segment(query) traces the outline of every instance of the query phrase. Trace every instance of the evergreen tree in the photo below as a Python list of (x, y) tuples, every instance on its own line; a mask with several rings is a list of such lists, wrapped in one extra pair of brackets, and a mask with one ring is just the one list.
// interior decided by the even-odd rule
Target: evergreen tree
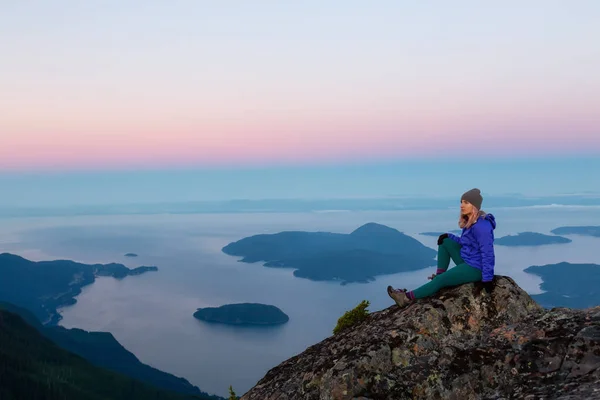
[(231, 385), (230, 385), (229, 389), (229, 393), (230, 395), (228, 400), (237, 400), (239, 399), (233, 389)]

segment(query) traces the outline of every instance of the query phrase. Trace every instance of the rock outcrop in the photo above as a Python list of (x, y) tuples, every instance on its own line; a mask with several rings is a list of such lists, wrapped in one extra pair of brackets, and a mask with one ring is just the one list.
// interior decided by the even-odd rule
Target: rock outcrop
[(394, 305), (384, 310), (372, 313), (365, 321), (313, 346), (269, 371), (241, 400), (321, 400), (442, 399), (464, 400), (487, 399), (600, 399), (600, 307), (583, 310), (560, 308), (549, 310), (542, 308), (510, 278), (496, 276), (493, 295), (474, 295), (472, 283), (442, 290), (432, 298), (419, 300), (402, 309)]

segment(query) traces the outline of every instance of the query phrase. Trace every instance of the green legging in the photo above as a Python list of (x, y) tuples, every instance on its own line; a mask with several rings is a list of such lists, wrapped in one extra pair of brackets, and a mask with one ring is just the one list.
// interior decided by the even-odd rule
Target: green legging
[[(480, 281), (482, 278), (482, 273), (479, 269), (472, 267), (465, 263), (460, 254), (461, 245), (451, 239), (446, 238), (438, 248), (438, 270), (446, 271), (436, 276), (428, 283), (412, 291), (412, 293), (416, 299), (427, 297), (433, 295), (442, 288), (451, 286), (455, 286), (466, 283)], [(450, 259), (457, 265), (448, 270)]]

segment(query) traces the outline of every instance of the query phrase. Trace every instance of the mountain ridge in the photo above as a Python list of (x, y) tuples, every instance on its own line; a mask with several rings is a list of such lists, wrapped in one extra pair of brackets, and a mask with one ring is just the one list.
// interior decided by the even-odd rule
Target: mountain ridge
[(68, 329), (58, 325), (61, 318), (57, 307), (76, 303), (75, 297), (81, 292), (81, 288), (94, 282), (97, 276), (111, 276), (118, 279), (151, 271), (157, 270), (157, 267), (141, 267), (130, 269), (119, 263), (99, 264), (83, 264), (70, 260), (32, 261), (11, 253), (1, 253), (0, 258), (0, 308), (17, 314), (41, 334), (61, 348), (84, 358), (94, 365), (138, 380), (164, 390), (194, 395), (210, 396), (186, 380), (143, 363), (132, 353), (122, 346), (110, 332), (89, 332), (78, 328)]
[(109, 332), (98, 332), (88, 331), (78, 328), (66, 328), (62, 326), (44, 325), (28, 310), (10, 303), (0, 302), (0, 311), (5, 311), (17, 315), (55, 345), (68, 352), (83, 358), (96, 367), (111, 371), (123, 375), (159, 389), (174, 393), (197, 396), (207, 400), (221, 400), (221, 397), (205, 393), (185, 379), (157, 369), (141, 362), (134, 354), (129, 351)]
[(562, 308), (544, 309), (509, 277), (495, 276), (492, 295), (476, 294), (472, 283), (443, 289), (431, 298), (417, 300), (401, 310), (395, 305), (369, 314), (365, 320), (308, 348), (304, 351), (272, 368), (255, 386), (242, 396), (241, 400), (275, 399), (330, 400), (476, 399), (524, 398), (529, 399), (600, 399), (600, 307), (583, 310)]
[(88, 400), (112, 399), (117, 400), (192, 400), (210, 400), (218, 398), (171, 392), (112, 371), (94, 365), (85, 359), (58, 346), (18, 314), (5, 309), (0, 309), (0, 398), (4, 400), (36, 399), (59, 400), (69, 399)]
[(86, 264), (64, 259), (60, 259), (48, 261), (32, 261), (11, 253), (0, 253), (0, 299), (28, 309), (44, 324), (57, 325), (62, 318), (57, 309), (63, 306), (71, 305), (76, 303), (75, 297), (79, 295), (83, 287), (93, 283), (98, 276), (111, 276), (117, 279), (158, 270), (157, 266), (143, 266), (131, 269), (122, 264), (117, 263), (101, 264)]

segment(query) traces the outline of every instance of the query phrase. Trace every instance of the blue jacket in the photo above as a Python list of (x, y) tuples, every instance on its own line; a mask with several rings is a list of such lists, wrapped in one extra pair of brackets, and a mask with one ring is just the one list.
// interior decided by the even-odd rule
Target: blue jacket
[(461, 245), (461, 256), (465, 263), (482, 271), (482, 282), (492, 281), (494, 276), (495, 257), (494, 246), (494, 230), (496, 226), (495, 217), (491, 214), (486, 214), (479, 217), (479, 218), (469, 229), (463, 229), (460, 237), (450, 233), (448, 234), (450, 238)]

